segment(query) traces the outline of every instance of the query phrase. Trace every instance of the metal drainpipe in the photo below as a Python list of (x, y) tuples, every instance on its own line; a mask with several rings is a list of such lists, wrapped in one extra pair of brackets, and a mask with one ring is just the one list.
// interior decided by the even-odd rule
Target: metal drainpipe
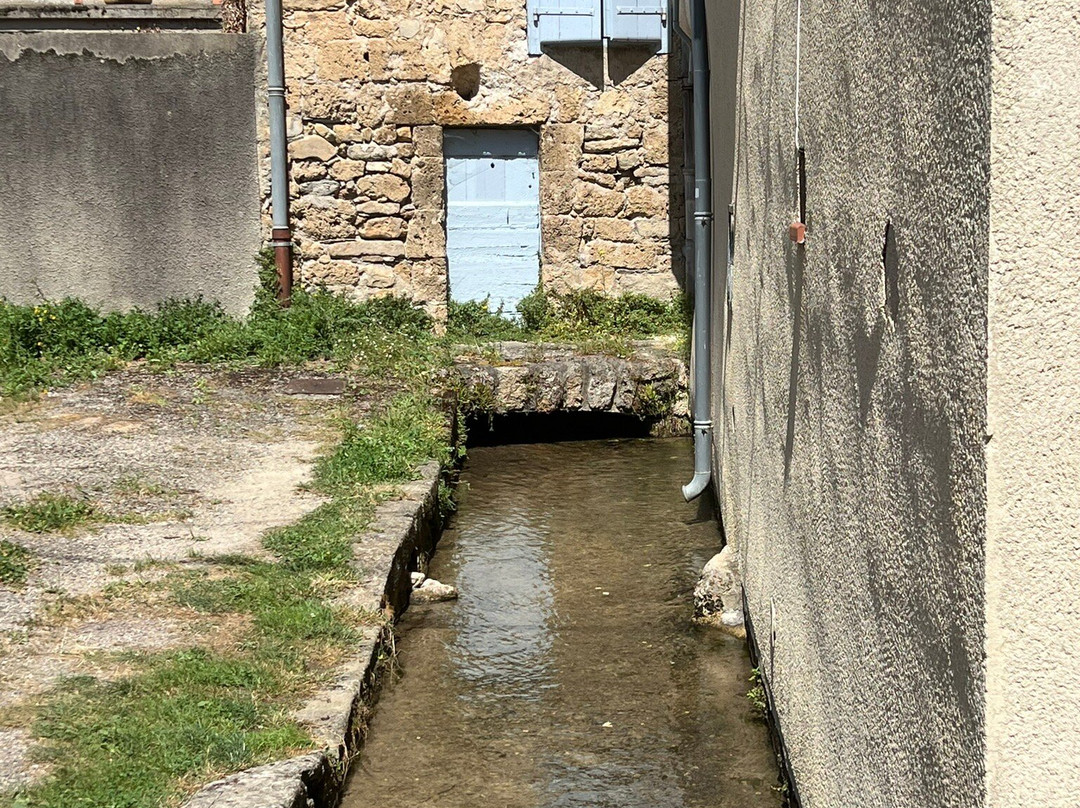
[(291, 300), (292, 282), (292, 248), (289, 209), (284, 62), (283, 39), (282, 0), (266, 0), (266, 28), (271, 176), (272, 245), (277, 272), (279, 300), (282, 306), (288, 306)]
[[(683, 190), (685, 201), (684, 241), (683, 248), (684, 267), (692, 267), (694, 236), (692, 192), (694, 179), (692, 150), (692, 138), (690, 134), (692, 126), (692, 77), (688, 66), (684, 68), (680, 59), (680, 70), (682, 82), (683, 102)], [(670, 0), (672, 28), (688, 54), (692, 47), (692, 42), (683, 29), (681, 23), (681, 0)]]
[(692, 0), (692, 39), (691, 56), (693, 84), (694, 208), (694, 260), (693, 388), (694, 473), (693, 480), (682, 488), (683, 497), (689, 502), (704, 492), (711, 480), (711, 443), (712, 423), (710, 415), (711, 371), (711, 234), (712, 218), (709, 107), (709, 74), (707, 49), (705, 0)]

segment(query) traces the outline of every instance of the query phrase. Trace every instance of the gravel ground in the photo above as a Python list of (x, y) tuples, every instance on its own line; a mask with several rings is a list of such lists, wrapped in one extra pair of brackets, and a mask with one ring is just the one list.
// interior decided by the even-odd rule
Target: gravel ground
[(87, 597), (117, 582), (150, 580), (164, 573), (159, 562), (196, 566), (202, 557), (226, 553), (261, 554), (260, 535), (268, 528), (291, 523), (320, 503), (319, 497), (299, 491), (320, 448), (337, 437), (337, 418), (362, 412), (368, 403), (354, 395), (345, 381), (312, 371), (180, 369), (162, 373), (138, 366), (81, 387), (49, 393), (36, 402), (15, 406), (0, 417), (0, 508), (46, 491), (89, 499), (102, 516), (93, 523), (62, 533), (33, 534), (0, 521), (0, 537), (30, 549), (35, 563), (24, 586), (0, 586), (0, 792), (41, 772), (26, 756), (28, 735), (18, 724), (18, 708), (61, 677), (83, 672), (102, 675), (98, 662), (104, 652), (162, 649), (207, 637), (220, 630), (155, 608), (125, 613), (94, 609)]

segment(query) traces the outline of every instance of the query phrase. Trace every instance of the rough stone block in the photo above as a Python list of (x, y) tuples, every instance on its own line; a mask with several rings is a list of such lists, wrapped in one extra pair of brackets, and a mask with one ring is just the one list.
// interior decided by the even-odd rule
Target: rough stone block
[(638, 244), (595, 240), (588, 243), (585, 252), (585, 263), (589, 265), (598, 264), (622, 268), (639, 269), (651, 269), (656, 266), (658, 253), (656, 246), (651, 244)]
[(390, 202), (384, 202), (368, 201), (357, 205), (356, 209), (360, 214), (374, 216), (389, 216), (398, 214), (401, 210), (401, 204)]
[(361, 177), (356, 180), (356, 186), (357, 194), (368, 199), (377, 200), (386, 200), (399, 203), (408, 198), (410, 191), (408, 183), (399, 177), (388, 174), (381, 175), (370, 175)]
[(666, 216), (668, 204), (668, 196), (655, 188), (643, 186), (635, 186), (626, 191), (626, 216)]
[(541, 221), (543, 260), (546, 262), (563, 263), (576, 260), (580, 245), (582, 232), (582, 221), (579, 217), (560, 215), (543, 215)]
[(406, 233), (407, 224), (402, 218), (392, 217), (376, 217), (365, 222), (360, 229), (360, 235), (367, 239), (399, 239)]
[(295, 161), (291, 167), (291, 174), (294, 180), (300, 183), (305, 183), (317, 180), (326, 176), (327, 172), (327, 168), (326, 164), (320, 161), (313, 160)]
[(626, 196), (621, 192), (605, 188), (589, 183), (578, 182), (574, 197), (574, 210), (584, 215), (604, 217), (612, 217), (617, 215), (622, 209), (626, 201)]
[(392, 267), (386, 265), (374, 264), (364, 264), (360, 270), (361, 280), (364, 285), (373, 290), (388, 290), (393, 288), (397, 283), (397, 277)]
[(573, 211), (577, 189), (577, 175), (575, 171), (547, 171), (542, 169), (542, 174), (540, 182), (541, 210), (546, 214), (568, 214)]
[(588, 154), (582, 156), (578, 165), (581, 170), (587, 172), (613, 172), (617, 170), (618, 166), (618, 159), (616, 155), (608, 154)]
[(370, 64), (365, 58), (368, 52), (368, 46), (364, 40), (350, 39), (330, 41), (319, 48), (315, 60), (318, 80), (331, 82), (342, 81), (364, 81), (370, 77)]
[(289, 143), (289, 152), (292, 159), (297, 160), (312, 159), (326, 161), (336, 155), (338, 149), (323, 137), (316, 135), (310, 135)]
[(612, 138), (599, 140), (586, 140), (584, 143), (584, 152), (606, 153), (635, 148), (639, 145), (639, 141), (635, 138), (623, 137), (616, 137)]
[(639, 236), (633, 221), (619, 218), (597, 218), (588, 220), (588, 232), (592, 238), (618, 242), (632, 242)]
[(418, 210), (408, 224), (408, 234), (406, 242), (406, 258), (437, 258), (446, 256), (446, 239), (443, 210)]
[(583, 125), (576, 124), (551, 124), (543, 127), (540, 144), (540, 158), (546, 168), (557, 170), (568, 170), (575, 166), (581, 158), (583, 138)]
[(394, 87), (386, 93), (390, 109), (386, 119), (397, 125), (431, 124), (434, 114), (434, 108), (431, 92), (425, 84), (411, 84)]
[(445, 180), (445, 168), (442, 160), (434, 158), (419, 158), (414, 161), (412, 173), (413, 202), (418, 209), (425, 209), (438, 210), (444, 208)]
[(664, 298), (677, 291), (678, 286), (674, 277), (669, 271), (644, 271), (620, 270), (615, 272), (615, 288), (620, 293), (632, 292), (659, 298)]
[(330, 165), (329, 171), (331, 176), (338, 180), (343, 181), (354, 180), (364, 175), (366, 170), (366, 163), (349, 159), (342, 159), (336, 161)]
[(298, 190), (301, 194), (321, 196), (333, 196), (338, 190), (340, 186), (339, 183), (332, 180), (316, 180), (318, 181), (302, 183), (298, 185)]
[(328, 254), (333, 258), (369, 258), (379, 256), (394, 258), (404, 257), (405, 251), (405, 244), (399, 241), (375, 240), (357, 240), (351, 241), (338, 242), (328, 245)]
[(442, 158), (443, 153), (442, 142), (442, 127), (431, 125), (427, 126), (418, 126), (413, 128), (413, 140), (416, 150), (416, 157), (425, 157)]
[(350, 261), (337, 261), (323, 259), (305, 264), (302, 268), (302, 276), (305, 283), (319, 285), (355, 285), (359, 280), (360, 276), (359, 267)]
[(641, 150), (632, 150), (619, 153), (616, 158), (617, 162), (617, 166), (620, 171), (627, 172), (639, 167), (643, 161), (643, 154)]
[(294, 208), (298, 221), (298, 230), (310, 238), (317, 240), (325, 240), (349, 238), (354, 237), (357, 231), (353, 220), (354, 214), (351, 205), (343, 200), (329, 200), (339, 202), (341, 206), (332, 208), (310, 207), (300, 212)]
[(396, 153), (396, 148), (393, 146), (366, 142), (361, 143), (354, 143), (347, 147), (347, 155), (349, 159), (358, 160), (391, 160)]

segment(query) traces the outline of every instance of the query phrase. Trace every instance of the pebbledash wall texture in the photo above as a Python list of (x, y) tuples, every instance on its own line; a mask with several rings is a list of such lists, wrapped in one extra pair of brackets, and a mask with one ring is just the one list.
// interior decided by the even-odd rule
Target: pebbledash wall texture
[[(634, 47), (575, 47), (539, 56), (527, 55), (525, 0), (285, 0), (285, 56), (289, 111), (292, 211), (298, 282), (308, 287), (319, 285), (358, 298), (387, 294), (410, 295), (437, 318), (445, 315), (448, 296), (443, 132), (450, 127), (517, 127), (538, 132), (541, 236), (540, 281), (549, 289), (591, 288), (608, 293), (639, 292), (664, 297), (678, 290), (682, 277), (682, 116), (675, 55)], [(262, 9), (252, 8), (249, 28), (256, 31)]]

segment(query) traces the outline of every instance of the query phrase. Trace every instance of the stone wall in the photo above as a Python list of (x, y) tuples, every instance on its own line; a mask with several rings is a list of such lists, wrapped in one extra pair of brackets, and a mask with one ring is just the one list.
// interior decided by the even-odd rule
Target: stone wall
[(555, 290), (586, 287), (613, 293), (632, 291), (664, 296), (677, 289), (681, 276), (681, 92), (669, 92), (669, 67), (676, 57), (627, 48), (576, 48), (538, 57), (527, 55), (525, 0), (285, 0), (286, 52), (294, 225), (300, 282), (318, 284), (359, 297), (391, 293), (413, 296), (437, 316), (445, 312), (447, 292), (443, 127), (528, 127), (540, 133), (541, 283)]

